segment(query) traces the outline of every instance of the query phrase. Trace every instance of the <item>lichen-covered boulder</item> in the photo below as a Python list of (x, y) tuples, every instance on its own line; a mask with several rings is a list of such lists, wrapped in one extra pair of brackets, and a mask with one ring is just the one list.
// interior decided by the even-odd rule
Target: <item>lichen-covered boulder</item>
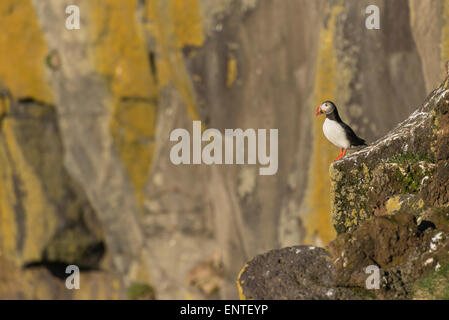
[(332, 262), (330, 254), (325, 249), (312, 246), (295, 246), (277, 250), (273, 250), (264, 254), (257, 256), (249, 262), (242, 270), (237, 281), (241, 299), (324, 299), (328, 300), (343, 299), (355, 299), (357, 297), (350, 289), (336, 286), (334, 281), (335, 277), (335, 268)]

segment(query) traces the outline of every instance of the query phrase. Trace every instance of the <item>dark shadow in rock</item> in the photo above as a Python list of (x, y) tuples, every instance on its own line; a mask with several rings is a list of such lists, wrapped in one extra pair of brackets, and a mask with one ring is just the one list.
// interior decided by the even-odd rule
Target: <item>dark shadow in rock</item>
[(430, 221), (424, 220), (418, 225), (418, 230), (419, 232), (423, 232), (428, 229), (430, 228), (432, 229), (436, 229), (436, 227), (434, 223)]

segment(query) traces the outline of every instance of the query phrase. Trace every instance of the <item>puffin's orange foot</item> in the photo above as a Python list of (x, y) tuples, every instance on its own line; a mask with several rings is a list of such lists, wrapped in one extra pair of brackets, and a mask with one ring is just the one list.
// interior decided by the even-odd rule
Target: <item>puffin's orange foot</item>
[(340, 148), (340, 152), (338, 156), (334, 161), (337, 161), (341, 159), (343, 155), (343, 149)]
[(338, 156), (334, 161), (337, 161), (343, 158), (346, 154), (347, 150), (345, 149), (340, 149), (340, 152)]

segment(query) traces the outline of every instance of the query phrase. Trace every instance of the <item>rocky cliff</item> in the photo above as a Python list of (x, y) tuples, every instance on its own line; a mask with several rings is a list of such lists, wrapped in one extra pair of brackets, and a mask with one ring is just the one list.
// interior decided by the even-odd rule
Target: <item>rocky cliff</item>
[[(442, 0), (125, 0), (1, 0), (0, 9), (0, 263), (1, 276), (0, 289), (1, 297), (46, 298), (99, 298), (136, 296), (135, 292), (150, 292), (154, 287), (157, 298), (236, 298), (234, 281), (242, 265), (252, 257), (269, 249), (301, 244), (327, 245), (337, 235), (331, 223), (331, 199), (322, 196), (332, 191), (327, 168), (337, 151), (321, 136), (321, 122), (314, 120), (313, 109), (325, 99), (335, 100), (343, 116), (363, 138), (374, 142), (406, 118), (437, 84), (444, 72), (444, 62), (449, 59), (449, 1)], [(169, 133), (176, 128), (191, 128), (192, 120), (200, 120), (210, 128), (279, 128), (279, 170), (276, 176), (262, 178), (252, 166), (174, 166), (169, 159)], [(80, 292), (65, 290), (63, 266), (71, 263), (83, 266)], [(381, 30), (365, 29), (365, 8), (372, 3), (380, 7)], [(65, 29), (66, 6), (80, 6), (80, 30)], [(342, 213), (334, 219), (345, 228), (352, 227)]]
[[(449, 299), (449, 189), (449, 77), (440, 87), (432, 92), (423, 105), (408, 118), (385, 136), (372, 144), (330, 165), (330, 176), (332, 187), (332, 220), (338, 235), (329, 245), (328, 250), (312, 247), (296, 247), (277, 250), (255, 258), (243, 269), (238, 281), (242, 296), (248, 298), (352, 299)], [(365, 270), (370, 266), (379, 269), (379, 288), (367, 288), (366, 283), (370, 273)]]

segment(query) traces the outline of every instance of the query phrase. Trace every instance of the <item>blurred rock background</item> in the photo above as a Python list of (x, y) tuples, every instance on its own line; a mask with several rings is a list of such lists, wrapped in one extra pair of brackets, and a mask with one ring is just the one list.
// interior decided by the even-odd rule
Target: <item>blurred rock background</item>
[[(418, 107), (429, 91), (440, 83), (445, 73), (444, 62), (449, 60), (449, 1), (437, 0), (131, 0), (1, 0), (0, 5), (0, 298), (159, 298), (238, 298), (235, 280), (244, 263), (257, 254), (279, 247), (301, 244), (327, 245), (336, 236), (331, 224), (329, 165), (338, 152), (321, 134), (322, 119), (314, 119), (315, 108), (326, 99), (335, 100), (343, 117), (369, 143), (385, 134)], [(169, 133), (176, 128), (191, 128), (193, 120), (200, 120), (210, 128), (279, 128), (279, 170), (276, 176), (258, 176), (257, 166), (174, 166), (169, 159)], [(64, 269), (70, 263), (81, 267), (81, 290), (66, 290)], [(81, 9), (81, 29), (72, 31), (65, 28), (66, 6), (75, 4)], [(373, 3), (380, 7), (380, 30), (365, 29), (365, 8)]]

